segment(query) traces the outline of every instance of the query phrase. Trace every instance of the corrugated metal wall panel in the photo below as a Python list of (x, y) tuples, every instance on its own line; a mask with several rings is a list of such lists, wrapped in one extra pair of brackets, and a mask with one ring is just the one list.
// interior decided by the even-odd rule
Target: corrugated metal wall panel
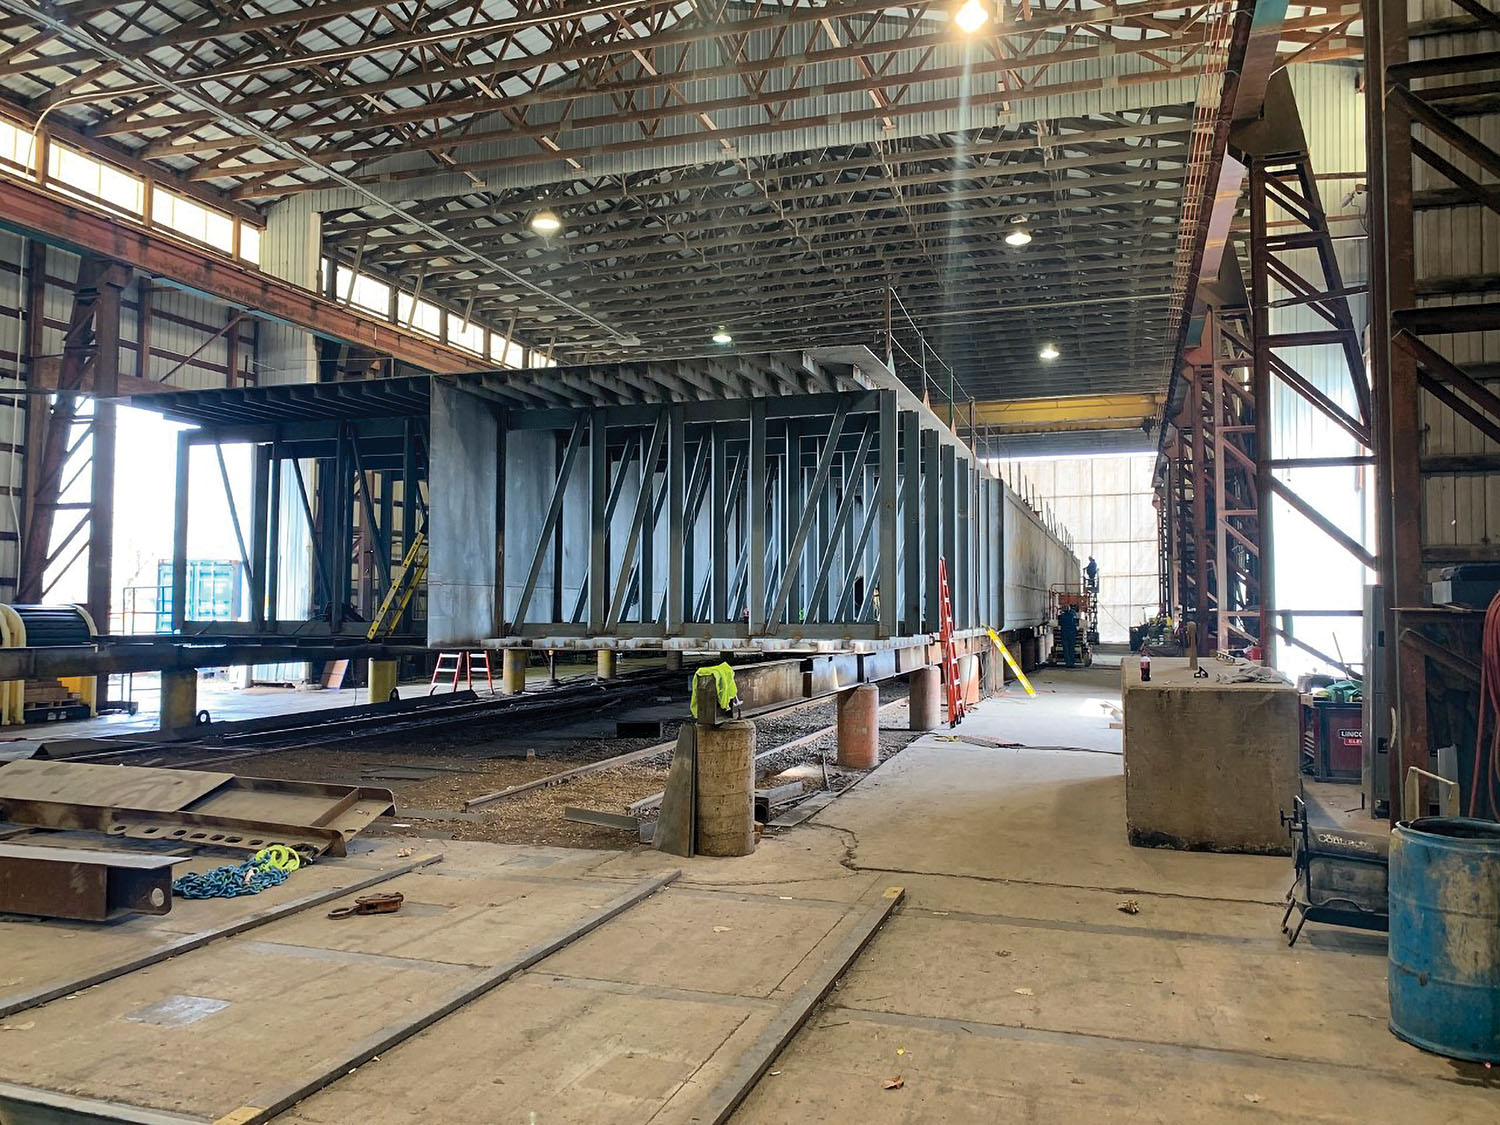
[[(176, 387), (195, 389), (224, 386), (231, 355), (230, 331), (220, 329), (220, 325), (227, 327), (232, 313), (221, 304), (172, 288), (154, 287), (151, 293), (152, 317), (149, 370), (142, 377), (167, 382)], [(242, 379), (250, 352), (244, 341), (245, 329), (242, 323), (239, 327), (241, 340), (236, 358), (237, 378)], [(139, 286), (134, 286), (134, 300), (139, 301)]]
[[(1500, 272), (1500, 216), (1481, 206), (1465, 204), (1418, 209), (1413, 216), (1413, 238), (1419, 305), (1441, 307), (1494, 301)], [(1430, 547), (1463, 548), (1487, 554), (1500, 553), (1500, 476), (1489, 474), (1434, 474), (1424, 478), (1423, 544)], [(1426, 457), (1500, 452), (1500, 446), (1432, 396), (1421, 395), (1422, 454)], [(1424, 343), (1493, 386), (1500, 371), (1500, 332), (1425, 337)], [(1484, 30), (1412, 39), (1410, 53), (1412, 60), (1496, 51), (1500, 46), (1500, 36)], [(1413, 135), (1480, 183), (1493, 183), (1492, 176), (1450, 145), (1419, 125)], [(1464, 114), (1458, 124), (1493, 149), (1500, 149), (1500, 113)], [(1413, 188), (1415, 192), (1451, 190), (1453, 183), (1420, 160), (1413, 161)], [(1437, 85), (1494, 82), (1500, 73), (1498, 69), (1414, 83), (1418, 90)], [(1413, 0), (1412, 9), (1424, 19), (1447, 19), (1456, 11), (1442, 0)]]

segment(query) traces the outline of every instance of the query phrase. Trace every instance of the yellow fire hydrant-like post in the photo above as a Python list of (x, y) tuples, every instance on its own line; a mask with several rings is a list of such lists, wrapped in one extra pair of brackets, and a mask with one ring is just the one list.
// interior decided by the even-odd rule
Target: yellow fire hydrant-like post
[(502, 663), (502, 693), (506, 695), (522, 694), (525, 690), (529, 651), (524, 648), (508, 648), (503, 650)]
[(384, 702), (390, 699), (397, 688), (398, 672), (398, 662), (394, 660), (372, 659), (368, 661), (367, 679), (368, 689), (368, 702), (373, 703)]

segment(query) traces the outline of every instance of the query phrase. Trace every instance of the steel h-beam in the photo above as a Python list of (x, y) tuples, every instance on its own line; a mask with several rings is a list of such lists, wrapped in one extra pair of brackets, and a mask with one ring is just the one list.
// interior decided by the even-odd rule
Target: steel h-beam
[[(1398, 818), (1402, 780), (1410, 767), (1429, 768), (1430, 747), (1456, 733), (1432, 733), (1431, 724), (1449, 722), (1444, 714), (1429, 711), (1427, 661), (1473, 627), (1454, 614), (1441, 619), (1423, 611), (1430, 570), (1449, 562), (1495, 560), (1500, 554), (1460, 503), (1440, 508), (1462, 474), (1478, 496), (1491, 491), (1499, 465), (1483, 450), (1488, 441), (1500, 440), (1500, 402), (1478, 374), (1464, 369), (1469, 356), (1485, 357), (1483, 332), (1500, 330), (1500, 306), (1492, 301), (1460, 304), (1433, 284), (1456, 267), (1449, 257), (1419, 255), (1418, 196), (1427, 196), (1433, 237), (1454, 238), (1450, 231), (1476, 230), (1486, 212), (1500, 213), (1500, 191), (1470, 174), (1474, 169), (1490, 180), (1500, 174), (1500, 152), (1478, 135), (1492, 133), (1495, 111), (1484, 103), (1493, 84), (1453, 79), (1491, 68), (1500, 42), (1500, 18), (1487, 5), (1457, 0), (1445, 20), (1433, 20), (1421, 40), (1420, 59), (1413, 59), (1407, 7), (1396, 0), (1367, 0), (1364, 11), (1371, 90), (1366, 99), (1368, 122), (1371, 259), (1371, 364), (1375, 387), (1373, 429), (1378, 500), (1379, 576), (1385, 591), (1388, 649), (1385, 688), (1396, 719), (1390, 765), (1390, 818)], [(1468, 815), (1497, 815), (1471, 781), (1465, 794)], [(1468, 288), (1494, 291), (1500, 284), (1492, 272)], [(1428, 527), (1447, 531), (1448, 542), (1428, 538)], [(1466, 248), (1454, 244), (1451, 255), (1462, 256)]]
[[(101, 633), (110, 631), (112, 571), (115, 412), (111, 399), (118, 390), (121, 294), (129, 279), (129, 271), (113, 260), (87, 256), (80, 260), (74, 291), (74, 303), (58, 369), (56, 395), (49, 408), (45, 396), (33, 396), (28, 403), (26, 518), (22, 539), (17, 601), (42, 602), (55, 581), (80, 558), (87, 555), (87, 606)], [(68, 468), (86, 448), (90, 475), (90, 499), (82, 504), (61, 499), (84, 470)], [(28, 383), (41, 387), (40, 336), (35, 332), (29, 354)], [(64, 510), (77, 513), (73, 523), (57, 543), (57, 518)], [(80, 415), (81, 390), (87, 386), (93, 396), (91, 414)], [(32, 310), (37, 328), (43, 311), (38, 304)], [(34, 281), (40, 287), (46, 275), (41, 270)]]

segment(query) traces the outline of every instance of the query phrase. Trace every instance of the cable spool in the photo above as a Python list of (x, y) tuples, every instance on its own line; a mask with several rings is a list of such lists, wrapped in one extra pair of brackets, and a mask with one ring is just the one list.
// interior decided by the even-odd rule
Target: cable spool
[[(97, 632), (91, 617), (83, 607), (75, 605), (0, 605), (0, 643), (7, 647), (82, 647), (96, 644)], [(21, 680), (0, 685), (0, 723), (19, 724), (27, 721), (28, 707), (47, 712), (50, 717), (64, 717), (55, 711), (84, 705), (89, 715), (95, 713), (97, 705), (95, 676), (79, 676), (33, 681), (31, 685), (52, 684), (60, 691), (56, 700), (45, 700), (34, 704), (27, 694), (27, 684)]]
[(13, 605), (12, 608), (20, 618), (25, 628), (26, 645), (33, 647), (56, 647), (89, 645), (95, 643), (95, 632), (92, 621), (82, 608), (74, 605)]

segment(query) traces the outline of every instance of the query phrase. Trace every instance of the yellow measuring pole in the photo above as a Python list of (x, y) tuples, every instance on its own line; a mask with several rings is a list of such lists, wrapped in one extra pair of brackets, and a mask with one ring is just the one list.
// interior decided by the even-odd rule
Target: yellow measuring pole
[(1026, 691), (1029, 696), (1035, 697), (1035, 690), (1017, 662), (1004, 644), (997, 632), (992, 629), (987, 629), (988, 635), (998, 649), (1002, 656)]

